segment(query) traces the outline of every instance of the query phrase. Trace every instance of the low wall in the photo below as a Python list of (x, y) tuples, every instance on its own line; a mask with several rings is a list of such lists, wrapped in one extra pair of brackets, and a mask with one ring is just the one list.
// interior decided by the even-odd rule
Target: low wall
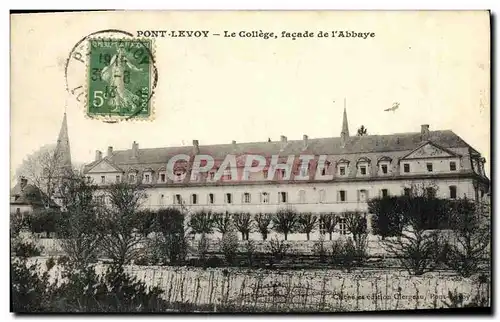
[[(463, 294), (466, 304), (478, 294), (486, 297), (490, 290), (487, 284), (478, 285), (478, 277), (464, 278), (444, 272), (428, 273), (422, 276), (410, 276), (405, 271), (393, 270), (356, 271), (349, 273), (331, 269), (321, 270), (283, 270), (275, 271), (263, 269), (222, 268), (208, 269), (185, 267), (153, 267), (126, 266), (126, 272), (145, 282), (149, 286), (157, 286), (164, 290), (163, 296), (167, 301), (207, 305), (215, 310), (221, 305), (233, 305), (259, 308), (265, 310), (303, 310), (354, 311), (443, 308), (451, 303), (449, 292)], [(106, 266), (100, 263), (96, 268), (98, 272), (104, 272)], [(57, 267), (51, 270), (54, 279), (58, 274)], [(40, 260), (42, 270), (44, 260)]]

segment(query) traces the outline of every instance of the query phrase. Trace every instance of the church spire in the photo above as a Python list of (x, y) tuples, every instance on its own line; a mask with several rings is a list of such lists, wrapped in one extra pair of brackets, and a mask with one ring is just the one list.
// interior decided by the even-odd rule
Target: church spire
[(63, 171), (71, 171), (72, 169), (71, 157), (70, 148), (69, 137), (68, 133), (67, 120), (66, 111), (64, 114), (62, 123), (57, 142), (56, 149), (56, 155), (58, 160), (59, 168)]
[(349, 133), (347, 117), (346, 108), (346, 101), (344, 98), (344, 104), (343, 119), (342, 124), (341, 139), (341, 143), (343, 147), (344, 147), (349, 137)]

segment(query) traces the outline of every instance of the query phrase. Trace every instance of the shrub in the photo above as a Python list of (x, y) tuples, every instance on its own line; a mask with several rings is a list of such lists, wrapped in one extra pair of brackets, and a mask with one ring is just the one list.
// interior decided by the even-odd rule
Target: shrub
[(16, 256), (23, 258), (40, 256), (43, 249), (42, 247), (38, 247), (37, 245), (32, 242), (25, 241), (21, 241), (21, 242), (15, 244), (14, 252)]
[(251, 240), (247, 240), (243, 245), (243, 251), (246, 257), (247, 262), (250, 267), (253, 266), (253, 265), (255, 254), (256, 249), (255, 242)]
[(318, 255), (321, 263), (325, 263), (327, 258), (328, 252), (327, 248), (325, 246), (324, 240), (324, 236), (325, 235), (321, 234), (319, 240), (314, 243), (313, 248), (313, 254)]
[(290, 247), (291, 246), (284, 241), (281, 241), (276, 238), (269, 240), (268, 244), (267, 245), (267, 249), (271, 256), (269, 262), (271, 266), (273, 265), (275, 260), (278, 261), (282, 260), (286, 255), (287, 254)]
[(183, 262), (187, 254), (187, 243), (184, 227), (185, 214), (176, 208), (166, 208), (158, 211), (157, 216), (157, 229), (160, 234), (160, 238), (155, 244), (155, 248), (158, 252), (158, 257), (166, 257), (171, 264), (177, 264)]
[(221, 250), (228, 264), (231, 265), (235, 262), (234, 261), (238, 248), (238, 237), (235, 231), (231, 228), (229, 228), (229, 229), (222, 237), (221, 246)]
[(201, 234), (201, 237), (198, 243), (197, 248), (197, 254), (200, 261), (205, 262), (207, 253), (208, 253), (209, 247), (209, 241), (206, 235), (207, 234)]

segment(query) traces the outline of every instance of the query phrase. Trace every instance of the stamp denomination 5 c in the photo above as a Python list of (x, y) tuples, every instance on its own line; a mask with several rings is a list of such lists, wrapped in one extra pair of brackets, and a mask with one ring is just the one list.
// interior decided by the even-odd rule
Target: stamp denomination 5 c
[(87, 112), (90, 117), (103, 116), (109, 118), (148, 118), (151, 114), (152, 69), (150, 56), (152, 44), (151, 40), (143, 39), (89, 39), (89, 61), (87, 87)]

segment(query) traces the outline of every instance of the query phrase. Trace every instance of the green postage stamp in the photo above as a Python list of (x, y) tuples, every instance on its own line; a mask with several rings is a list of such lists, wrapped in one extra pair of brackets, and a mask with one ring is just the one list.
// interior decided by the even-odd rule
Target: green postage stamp
[(127, 119), (148, 119), (152, 114), (151, 100), (152, 94), (152, 41), (145, 39), (90, 39), (88, 72), (87, 116), (112, 120)]

